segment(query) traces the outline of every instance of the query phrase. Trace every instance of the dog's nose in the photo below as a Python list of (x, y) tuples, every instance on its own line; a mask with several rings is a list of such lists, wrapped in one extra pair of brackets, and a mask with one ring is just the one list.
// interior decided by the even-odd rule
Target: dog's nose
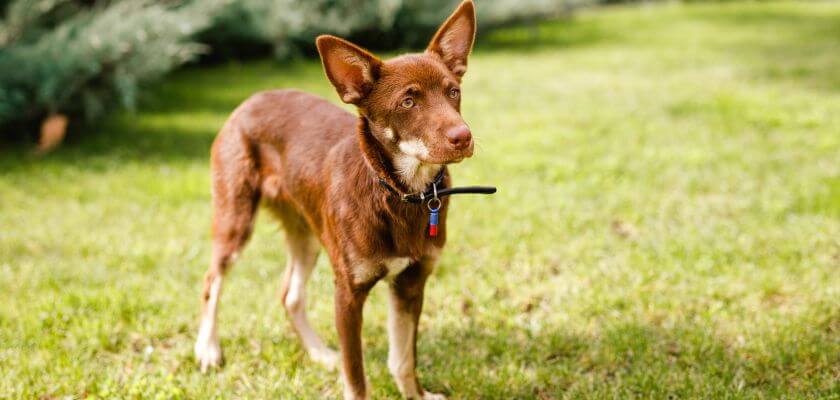
[(472, 138), (470, 129), (465, 125), (460, 126), (449, 130), (446, 135), (448, 140), (453, 147), (457, 149), (464, 149), (469, 147)]

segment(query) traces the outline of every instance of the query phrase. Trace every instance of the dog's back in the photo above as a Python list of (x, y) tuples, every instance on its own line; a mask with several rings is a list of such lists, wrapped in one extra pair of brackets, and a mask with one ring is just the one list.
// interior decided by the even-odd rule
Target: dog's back
[[(248, 168), (250, 177), (262, 196), (278, 200), (290, 200), (302, 196), (301, 191), (321, 182), (331, 152), (353, 153), (359, 151), (355, 134), (356, 116), (323, 98), (296, 90), (288, 89), (261, 92), (250, 97), (237, 108), (226, 123), (214, 142), (212, 150), (212, 167), (214, 179), (231, 179), (226, 170), (237, 172)], [(309, 198), (317, 193), (306, 193)]]

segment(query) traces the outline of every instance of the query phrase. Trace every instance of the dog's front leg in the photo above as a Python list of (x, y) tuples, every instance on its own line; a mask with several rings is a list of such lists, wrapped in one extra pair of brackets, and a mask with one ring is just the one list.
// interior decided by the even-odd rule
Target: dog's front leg
[(364, 372), (362, 344), (361, 339), (361, 330), (363, 318), (363, 305), (373, 284), (356, 285), (348, 281), (337, 280), (335, 295), (335, 315), (342, 360), (342, 370), (344, 385), (344, 400), (369, 399), (366, 387), (366, 381)]
[(416, 376), (416, 343), (418, 322), (422, 311), (424, 288), (426, 280), (433, 268), (434, 260), (425, 260), (411, 265), (393, 280), (390, 285), (388, 326), (389, 342), (388, 367), (402, 394), (409, 399), (442, 400), (447, 398), (443, 395), (424, 391)]

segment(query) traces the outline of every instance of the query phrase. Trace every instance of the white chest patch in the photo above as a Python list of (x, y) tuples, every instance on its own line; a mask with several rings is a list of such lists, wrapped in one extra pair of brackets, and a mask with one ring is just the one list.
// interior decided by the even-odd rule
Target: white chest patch
[(401, 153), (396, 156), (394, 162), (397, 172), (401, 179), (414, 191), (423, 190), (439, 171), (442, 166), (435, 164), (425, 164), (420, 160), (428, 158), (429, 154), (428, 148), (418, 139), (404, 140), (399, 143), (399, 148)]
[(387, 277), (392, 277), (397, 275), (403, 271), (410, 263), (410, 259), (407, 257), (395, 257), (384, 260), (383, 264), (387, 270)]

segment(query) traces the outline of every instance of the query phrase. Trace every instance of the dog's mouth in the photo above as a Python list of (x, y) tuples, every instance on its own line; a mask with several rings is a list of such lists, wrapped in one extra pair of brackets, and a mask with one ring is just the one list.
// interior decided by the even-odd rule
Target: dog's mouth
[(470, 143), (466, 148), (458, 149), (447, 146), (442, 146), (428, 145), (419, 139), (400, 141), (398, 153), (394, 157), (400, 168), (415, 168), (421, 165), (443, 165), (460, 163), (463, 160), (472, 156), (474, 152), (474, 143)]
[(467, 148), (462, 150), (452, 150), (448, 151), (443, 155), (439, 157), (433, 157), (419, 158), (422, 163), (427, 164), (455, 164), (459, 163), (465, 159), (472, 157), (474, 150), (472, 145)]
[(468, 156), (458, 156), (460, 157), (452, 158), (442, 164), (456, 164), (462, 162), (464, 159), (470, 157)]
[(419, 159), (420, 163), (424, 165), (447, 165), (461, 163), (464, 159), (470, 156), (460, 155), (458, 156), (442, 158)]

